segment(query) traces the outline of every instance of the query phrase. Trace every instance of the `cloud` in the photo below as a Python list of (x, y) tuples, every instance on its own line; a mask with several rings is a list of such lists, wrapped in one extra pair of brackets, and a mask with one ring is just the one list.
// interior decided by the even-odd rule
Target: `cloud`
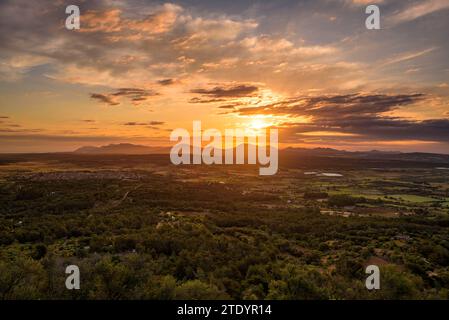
[[(33, 55), (46, 57), (52, 67), (44, 74), (52, 80), (94, 86), (98, 85), (113, 88), (129, 86), (144, 87), (151, 83), (156, 83), (162, 87), (177, 84), (188, 86), (192, 78), (200, 72), (202, 64), (219, 61), (229, 53), (227, 49), (219, 50), (239, 37), (255, 29), (257, 25), (254, 21), (206, 12), (199, 14), (175, 4), (154, 5), (128, 4), (121, 7), (112, 7), (109, 2), (91, 1), (83, 5), (80, 31), (70, 32), (61, 28), (60, 17), (63, 10), (60, 5), (48, 4), (45, 11), (35, 10), (26, 21), (26, 24), (20, 24), (9, 16), (0, 15), (6, 28), (0, 32), (0, 41), (8, 44), (12, 52), (27, 51), (33, 46)], [(20, 5), (5, 5), (5, 11), (11, 11), (13, 16), (22, 14)], [(30, 25), (38, 25), (37, 21), (45, 21), (37, 34)], [(147, 100), (143, 97), (136, 97), (131, 100), (137, 103)], [(158, 77), (163, 80), (155, 81)]]
[(13, 82), (22, 80), (25, 75), (36, 66), (42, 65), (48, 62), (49, 60), (48, 58), (37, 55), (19, 53), (15, 55), (7, 58), (2, 61), (0, 60), (0, 81)]
[(377, 94), (373, 95), (365, 94), (354, 94), (340, 95), (303, 97), (286, 99), (276, 103), (264, 106), (254, 107), (240, 108), (237, 112), (242, 115), (251, 115), (261, 113), (268, 114), (298, 116), (313, 116), (321, 118), (350, 117), (359, 115), (374, 115), (386, 112), (392, 111), (398, 107), (415, 103), (424, 99), (424, 94), (420, 93), (415, 94), (393, 95)]
[(438, 48), (432, 47), (430, 48), (414, 52), (410, 52), (404, 53), (388, 59), (381, 64), (381, 66), (385, 66), (410, 60), (426, 55), (431, 52)]
[[(6, 126), (6, 128), (2, 128), (0, 129), (0, 133), (15, 133), (19, 134), (26, 133), (35, 133), (42, 132), (45, 130), (41, 129), (36, 129), (32, 128), (28, 129), (26, 128), (20, 128), (22, 127), (19, 125), (9, 125), (11, 126)], [(21, 129), (10, 129), (12, 128), (19, 128)]]
[[(429, 105), (423, 114), (405, 109), (430, 98), (424, 95), (401, 94), (379, 95), (371, 92), (436, 92), (438, 84), (448, 82), (437, 72), (447, 69), (447, 45), (440, 39), (447, 28), (447, 19), (442, 15), (434, 15), (428, 25), (407, 24), (407, 30), (396, 25), (379, 33), (370, 33), (370, 38), (357, 31), (364, 28), (362, 5), (370, 4), (367, 0), (301, 1), (291, 6), (266, 5), (262, 1), (251, 7), (241, 4), (236, 7), (212, 2), (206, 6), (185, 2), (181, 4), (165, 4), (136, 0), (125, 1), (95, 0), (82, 2), (81, 31), (68, 31), (63, 26), (65, 1), (42, 0), (37, 3), (24, 0), (0, 1), (0, 79), (10, 81), (37, 81), (75, 84), (74, 88), (87, 87), (93, 100), (108, 105), (131, 103), (137, 105), (149, 103), (184, 110), (186, 103), (211, 104), (225, 113), (234, 115), (269, 114), (292, 122), (284, 127), (336, 132), (340, 130), (360, 136), (358, 124), (374, 124), (383, 128), (395, 123), (405, 128), (420, 124), (426, 128), (436, 128), (439, 123), (398, 117), (396, 111), (424, 119), (438, 118), (445, 110), (442, 102), (437, 107)], [(400, 22), (409, 21), (446, 8), (445, 1), (412, 1), (403, 2), (383, 1), (382, 14)], [(442, 100), (448, 101), (443, 85), (438, 90)], [(306, 125), (296, 122), (299, 116), (310, 122)], [(337, 20), (330, 24), (329, 16), (338, 16)], [(324, 93), (313, 98), (307, 94)], [(147, 126), (158, 127), (139, 120)], [(397, 134), (397, 129), (387, 129)]]
[(165, 124), (165, 122), (159, 121), (152, 121), (148, 124), (155, 126), (157, 126)]
[[(362, 94), (355, 94), (328, 96), (319, 96), (288, 99), (274, 104), (257, 107), (241, 108), (233, 112), (243, 116), (262, 114), (275, 116), (283, 116), (289, 119), (280, 124), (279, 128), (284, 131), (282, 136), (293, 141), (303, 138), (310, 138), (309, 133), (316, 133), (316, 138), (328, 140), (332, 139), (345, 140), (359, 140), (363, 141), (378, 140), (388, 141), (393, 140), (419, 140), (445, 142), (449, 140), (449, 119), (438, 119), (412, 120), (390, 115), (393, 111), (423, 101), (428, 97), (421, 93), (413, 94), (389, 95), (381, 94), (372, 95)], [(307, 121), (296, 122), (297, 117), (307, 118)], [(319, 133), (328, 132), (331, 134), (325, 135)]]
[[(143, 5), (135, 1), (118, 6), (110, 1), (89, 1), (82, 5), (81, 29), (77, 31), (66, 31), (61, 24), (61, 13), (65, 11), (62, 3), (47, 1), (31, 6), (24, 0), (0, 4), (0, 41), (3, 45), (0, 66), (4, 68), (4, 78), (19, 79), (28, 73), (33, 66), (45, 64), (49, 66), (44, 75), (52, 80), (94, 86), (98, 85), (113, 88), (130, 86), (143, 87), (155, 82), (162, 86), (175, 84), (169, 79), (178, 79), (176, 83), (186, 87), (183, 91), (190, 91), (194, 78), (201, 78), (203, 83), (229, 81), (228, 76), (232, 81), (247, 82), (258, 81), (261, 71), (275, 84), (282, 82), (290, 82), (290, 77), (313, 78), (306, 72), (321, 73), (334, 72), (325, 69), (305, 71), (304, 64), (319, 57), (333, 58), (339, 50), (331, 45), (307, 45), (277, 36), (258, 34), (259, 22), (254, 19), (246, 19), (241, 16), (232, 16), (217, 12), (172, 4), (156, 5)], [(9, 59), (27, 52), (27, 64), (14, 71)], [(276, 77), (268, 76), (281, 71)], [(244, 74), (248, 79), (240, 81)], [(331, 68), (338, 64), (332, 61)], [(329, 80), (334, 77), (328, 73)], [(158, 82), (153, 79), (163, 79)]]
[(127, 122), (123, 124), (126, 126), (152, 126), (156, 127), (157, 126), (164, 125), (165, 123), (166, 122), (158, 121), (151, 121), (149, 122)]
[[(99, 136), (81, 135), (63, 135), (41, 134), (9, 134), (7, 135), (0, 135), (0, 142), (17, 141), (22, 141), (26, 140), (33, 141), (64, 141), (69, 142), (67, 141), (82, 142), (99, 142), (120, 141), (124, 137), (116, 136), (105, 136), (97, 135)], [(38, 132), (36, 129), (34, 132)]]
[(173, 79), (161, 79), (163, 80), (159, 80), (157, 83), (163, 86), (167, 86), (171, 85), (175, 83), (175, 80)]
[(218, 108), (223, 109), (235, 109), (235, 106), (231, 104), (229, 105), (223, 105), (218, 107)]
[(396, 23), (411, 21), (421, 17), (432, 13), (437, 11), (449, 8), (449, 1), (445, 0), (429, 0), (425, 1), (421, 1), (407, 8), (403, 9), (399, 12), (389, 19)]
[(204, 96), (210, 96), (216, 98), (227, 98), (244, 97), (253, 96), (260, 89), (256, 86), (250, 85), (236, 85), (234, 86), (223, 87), (219, 86), (208, 89), (200, 88), (191, 90), (192, 93), (200, 94)]
[(115, 100), (108, 95), (97, 93), (92, 93), (90, 96), (91, 98), (99, 101), (103, 103), (107, 104), (111, 106), (119, 105), (120, 103)]
[(367, 6), (373, 4), (380, 5), (378, 4), (384, 3), (384, 0), (375, 0), (377, 1), (369, 0), (345, 0), (348, 4), (358, 6)]
[(155, 12), (147, 15), (141, 19), (130, 19), (122, 18), (122, 9), (111, 9), (102, 11), (94, 10), (90, 10), (83, 14), (82, 19), (82, 27), (79, 32), (94, 33), (103, 33), (108, 34), (106, 38), (113, 42), (125, 39), (130, 40), (141, 40), (147, 37), (167, 32), (172, 29), (175, 24), (178, 14), (183, 10), (180, 6), (173, 4), (167, 3), (156, 8)]
[(95, 93), (91, 94), (91, 98), (99, 100), (100, 102), (108, 104), (112, 106), (120, 104), (119, 99), (123, 97), (129, 99), (134, 105), (138, 105), (142, 102), (146, 101), (151, 97), (159, 95), (157, 93), (151, 90), (144, 89), (138, 88), (120, 88), (115, 91), (111, 93), (105, 94), (99, 93)]
[(317, 45), (313, 46), (297, 46), (292, 42), (284, 38), (275, 38), (264, 35), (261, 36), (246, 38), (241, 41), (240, 44), (251, 52), (260, 54), (262, 53), (268, 55), (275, 53), (274, 57), (284, 56), (288, 56), (291, 58), (313, 58), (334, 53), (338, 50), (332, 46), (321, 46)]
[(206, 104), (211, 103), (223, 102), (227, 100), (223, 99), (206, 99), (195, 97), (194, 97), (189, 100), (189, 103), (202, 103)]
[(120, 88), (115, 92), (111, 93), (112, 96), (121, 97), (126, 97), (132, 101), (135, 102), (145, 101), (146, 100), (150, 97), (158, 95), (159, 94), (151, 90), (136, 88)]
[[(385, 117), (365, 117), (356, 118), (323, 122), (318, 121), (310, 124), (291, 124), (287, 126), (285, 131), (290, 135), (290, 139), (303, 139), (309, 137), (307, 133), (320, 132), (330, 132), (326, 135), (318, 134), (316, 138), (329, 141), (334, 140), (350, 142), (355, 141), (401, 141), (405, 143), (408, 141), (426, 141), (446, 143), (449, 139), (449, 119), (433, 119), (418, 121)], [(347, 136), (341, 136), (342, 133)]]

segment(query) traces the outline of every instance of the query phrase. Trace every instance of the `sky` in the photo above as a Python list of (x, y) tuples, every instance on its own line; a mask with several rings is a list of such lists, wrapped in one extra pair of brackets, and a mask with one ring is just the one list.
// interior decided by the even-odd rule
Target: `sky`
[[(169, 135), (176, 128), (192, 129), (192, 121), (201, 119), (203, 129), (243, 128), (250, 130), (278, 128), (281, 147), (328, 147), (347, 150), (389, 150), (449, 153), (449, 0), (325, 0), (231, 1), (197, 0), (166, 2), (139, 0), (40, 1), (0, 0), (0, 152), (39, 152), (70, 151), (85, 145), (99, 146), (114, 143), (130, 143), (158, 146), (170, 146)], [(80, 30), (67, 30), (65, 7), (72, 4), (78, 5), (82, 14)], [(370, 3), (380, 7), (381, 30), (367, 30), (365, 9)]]

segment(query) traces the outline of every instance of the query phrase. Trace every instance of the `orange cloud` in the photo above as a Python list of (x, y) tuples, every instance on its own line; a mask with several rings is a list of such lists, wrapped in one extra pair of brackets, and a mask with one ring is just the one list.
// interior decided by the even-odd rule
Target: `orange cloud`
[(127, 40), (138, 40), (150, 36), (167, 32), (171, 30), (175, 23), (179, 13), (182, 11), (182, 8), (173, 4), (165, 4), (160, 7), (152, 14), (147, 15), (144, 19), (139, 20), (127, 19), (122, 17), (122, 11), (119, 9), (112, 9), (104, 11), (89, 11), (82, 15), (82, 25), (81, 32), (90, 33), (113, 33), (107, 37), (112, 41)]

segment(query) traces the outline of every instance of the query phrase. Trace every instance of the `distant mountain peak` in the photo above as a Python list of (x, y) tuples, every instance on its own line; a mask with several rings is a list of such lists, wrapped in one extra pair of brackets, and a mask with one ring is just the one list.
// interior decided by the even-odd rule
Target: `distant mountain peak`
[(139, 145), (128, 143), (119, 143), (117, 144), (111, 144), (103, 146), (98, 147), (94, 146), (84, 146), (79, 148), (74, 151), (74, 153), (83, 154), (148, 154), (163, 153), (167, 153), (169, 149), (165, 147), (151, 147), (143, 145)]

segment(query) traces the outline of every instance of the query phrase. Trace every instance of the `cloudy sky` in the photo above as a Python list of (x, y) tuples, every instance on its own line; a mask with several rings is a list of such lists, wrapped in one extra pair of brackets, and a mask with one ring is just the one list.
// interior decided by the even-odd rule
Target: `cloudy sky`
[[(281, 146), (324, 147), (351, 150), (393, 150), (449, 153), (449, 0), (329, 0), (229, 1), (199, 0), (164, 2), (142, 0), (52, 1), (0, 0), (0, 152), (68, 151), (80, 146), (127, 142), (160, 146), (169, 144), (168, 136), (174, 128), (191, 129), (193, 120), (201, 120), (204, 128), (242, 128), (257, 130), (267, 127), (279, 128)], [(66, 17), (65, 9), (68, 4), (78, 4), (81, 11), (81, 30), (67, 30), (64, 25)], [(366, 30), (366, 4), (377, 4), (381, 11), (381, 30)]]

